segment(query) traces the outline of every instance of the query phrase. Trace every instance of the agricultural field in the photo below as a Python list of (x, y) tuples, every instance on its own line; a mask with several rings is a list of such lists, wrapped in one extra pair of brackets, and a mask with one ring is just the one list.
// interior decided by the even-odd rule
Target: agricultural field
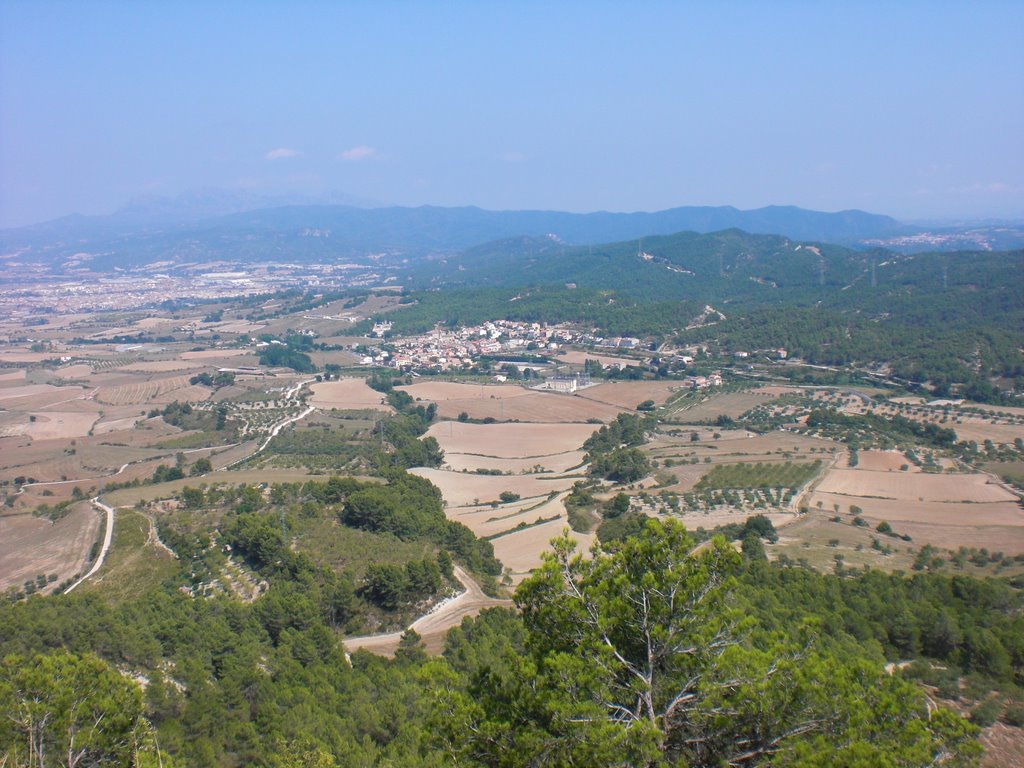
[(679, 391), (681, 386), (679, 381), (611, 381), (598, 384), (579, 391), (579, 397), (613, 405), (628, 410), (634, 410), (637, 405), (650, 400), (656, 405), (663, 405), (671, 395)]
[(588, 350), (571, 349), (558, 352), (557, 357), (558, 362), (579, 366), (583, 366), (587, 360), (594, 360), (606, 367), (618, 368), (643, 362), (641, 358), (620, 356), (598, 353)]
[[(510, 423), (476, 424), (457, 422), (441, 422), (431, 426), (427, 434), (437, 439), (445, 453), (445, 467), (440, 469), (414, 469), (414, 473), (429, 480), (441, 490), (449, 519), (464, 523), (477, 535), (490, 540), (510, 582), (516, 584), (539, 565), (550, 540), (569, 528), (563, 498), (574, 482), (586, 476), (580, 468), (584, 454), (579, 448), (595, 429), (594, 424), (552, 424)], [(593, 535), (573, 532), (586, 549), (592, 541)], [(501, 500), (502, 493), (514, 495), (515, 500), (507, 502)]]
[(365, 379), (351, 378), (337, 380), (320, 382), (310, 386), (311, 396), (308, 400), (309, 404), (321, 409), (355, 410), (370, 409), (393, 413), (393, 408), (386, 404), (384, 395), (366, 385)]
[(872, 528), (883, 522), (889, 523), (898, 533), (910, 535), (915, 543), (929, 544), (946, 549), (956, 549), (961, 546), (991, 548), (1015, 555), (1024, 553), (1024, 509), (1018, 496), (990, 475), (983, 473), (939, 473), (919, 471), (905, 460), (897, 466), (899, 453), (862, 451), (857, 467), (839, 467), (831, 469), (809, 498), (809, 506), (835, 514), (854, 514), (866, 520)]
[(444, 421), (433, 424), (427, 432), (427, 436), (435, 437), (446, 452), (513, 459), (531, 459), (553, 456), (577, 450), (599, 425), (591, 424), (545, 424), (525, 423), (477, 424), (454, 421)]
[[(56, 520), (22, 514), (0, 516), (0, 595), (11, 589), (47, 593), (86, 571), (93, 546), (100, 536), (102, 525), (101, 517), (87, 500), (70, 505)], [(29, 582), (33, 585), (27, 588), (25, 582)]]
[[(398, 388), (418, 405), (436, 404), (436, 417), (423, 436), (436, 439), (445, 456), (441, 467), (412, 469), (439, 487), (449, 516), (490, 541), (510, 583), (518, 583), (537, 565), (550, 540), (568, 527), (565, 500), (577, 481), (590, 480), (583, 444), (596, 429), (650, 401), (656, 417), (639, 448), (651, 463), (650, 474), (624, 486), (593, 479), (598, 505), (623, 491), (635, 512), (681, 519), (691, 529), (741, 524), (752, 514), (765, 514), (783, 535), (768, 551), (831, 571), (838, 549), (847, 563), (909, 569), (918, 547), (928, 543), (951, 552), (962, 546), (1024, 553), (1019, 497), (984, 473), (967, 473), (954, 457), (932, 447), (910, 459), (905, 451), (852, 450), (834, 434), (810, 435), (800, 422), (811, 409), (835, 405), (842, 413), (896, 415), (957, 430), (958, 439), (1009, 445), (1024, 433), (1024, 409), (936, 406), (919, 400), (885, 401), (879, 391), (729, 383), (723, 388), (690, 392), (677, 380), (600, 381), (572, 395), (507, 384), (451, 381), (425, 376)], [(261, 369), (218, 387), (190, 383), (194, 375), (259, 364), (254, 346), (234, 346), (240, 334), (287, 333), (303, 327), (331, 344), (351, 346), (378, 342), (349, 334), (354, 320), (398, 307), (398, 296), (381, 296), (355, 307), (342, 300), (303, 314), (273, 316), (274, 305), (260, 306), (256, 322), (233, 316), (206, 323), (199, 314), (170, 317), (152, 313), (120, 313), (106, 324), (96, 317), (56, 318), (38, 331), (51, 347), (42, 353), (12, 346), (0, 352), (0, 368), (0, 485), (27, 536), (41, 537), (56, 526), (23, 513), (70, 500), (74, 491), (93, 494), (108, 484), (142, 483), (105, 492), (105, 501), (123, 509), (174, 497), (186, 486), (300, 481), (337, 472), (358, 472), (366, 453), (358, 451), (382, 419), (402, 416), (360, 377), (314, 382), (311, 375)], [(147, 516), (126, 512), (110, 556), (108, 585), (174, 567), (153, 540)], [(361, 546), (356, 537), (322, 536), (312, 529), (303, 532), (303, 547), (334, 567), (346, 563), (346, 548)], [(146, 332), (171, 334), (191, 323), (195, 338), (162, 344), (119, 344), (114, 335)], [(577, 365), (592, 358), (607, 366), (636, 364), (639, 358), (568, 349), (557, 360)], [(314, 364), (352, 366), (359, 361), (353, 350), (311, 350)], [(189, 403), (194, 415), (174, 426), (159, 415), (172, 402)], [(886, 553), (871, 545), (883, 521), (912, 542), (885, 536)], [(182, 466), (185, 478), (149, 483), (158, 466)], [(986, 463), (991, 473), (1024, 476), (1011, 462)], [(214, 470), (193, 478), (189, 469), (200, 459), (209, 459)], [(217, 347), (197, 348), (213, 333), (222, 335)], [(75, 335), (95, 342), (75, 347), (67, 341)], [(595, 534), (572, 533), (587, 548)], [(99, 520), (91, 513), (65, 520)], [(64, 365), (42, 365), (64, 355)], [(212, 426), (219, 411), (227, 423)]]
[(618, 406), (589, 400), (580, 394), (573, 395), (533, 390), (513, 385), (480, 385), (451, 382), (420, 382), (415, 384), (398, 388), (418, 400), (437, 405), (438, 415), (443, 418), (457, 418), (464, 413), (471, 419), (484, 420), (534, 422), (585, 422), (589, 420), (608, 422), (625, 409)]
[(759, 389), (753, 389), (737, 392), (716, 393), (703, 391), (688, 394), (672, 402), (665, 417), (673, 423), (693, 424), (714, 422), (720, 415), (735, 419), (755, 407), (769, 403), (784, 394), (789, 394), (791, 390), (775, 387)]

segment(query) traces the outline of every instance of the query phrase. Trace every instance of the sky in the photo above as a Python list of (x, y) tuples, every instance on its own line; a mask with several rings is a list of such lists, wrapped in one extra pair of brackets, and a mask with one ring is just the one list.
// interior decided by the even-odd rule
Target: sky
[(856, 208), (911, 221), (1024, 217), (1024, 2), (600, 2), (291, 2), (192, 0), (127, 2), (0, 0), (0, 227), (20, 226), (74, 213), (107, 214), (139, 195), (168, 195), (212, 186), (267, 194), (340, 192), (390, 205), (474, 205), (489, 209), (651, 211), (686, 205), (731, 205), (745, 209), (777, 204), (831, 211)]

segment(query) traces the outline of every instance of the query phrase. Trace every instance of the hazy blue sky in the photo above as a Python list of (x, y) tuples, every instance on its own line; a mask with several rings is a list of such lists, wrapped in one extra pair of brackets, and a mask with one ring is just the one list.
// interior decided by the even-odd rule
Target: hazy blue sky
[(18, 225), (68, 214), (110, 212), (134, 195), (216, 186), (269, 192), (337, 190), (394, 204), (478, 205), (489, 209), (654, 210), (683, 205), (795, 205), (824, 210), (859, 208), (902, 218), (1024, 216), (1024, 2), (566, 2), (520, 3), (456, 2), (61, 2), (0, 0), (0, 226)]

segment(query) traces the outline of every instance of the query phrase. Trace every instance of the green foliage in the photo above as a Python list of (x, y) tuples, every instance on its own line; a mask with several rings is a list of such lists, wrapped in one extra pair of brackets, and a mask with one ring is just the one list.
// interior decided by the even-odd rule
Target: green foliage
[(0, 711), (5, 712), (0, 727), (0, 763), (43, 767), (47, 765), (93, 765), (132, 766), (135, 748), (147, 737), (148, 725), (142, 716), (142, 694), (138, 685), (122, 676), (109, 664), (90, 654), (81, 655), (57, 651), (30, 657), (9, 655), (0, 664)]
[(696, 491), (720, 489), (767, 488), (797, 488), (812, 478), (821, 470), (821, 460), (813, 462), (803, 463), (786, 462), (781, 464), (773, 463), (749, 463), (743, 462), (715, 465), (695, 486)]
[(294, 337), (290, 337), (287, 344), (279, 344), (271, 343), (259, 350), (259, 364), (270, 367), (286, 367), (300, 373), (311, 373), (317, 370), (310, 358), (300, 347), (293, 346)]
[(909, 439), (940, 448), (951, 448), (956, 442), (956, 434), (954, 430), (942, 427), (932, 422), (923, 423), (906, 418), (897, 414), (886, 417), (874, 413), (856, 414), (845, 414), (833, 409), (818, 408), (812, 411), (807, 418), (807, 427), (812, 430), (826, 431), (831, 430), (858, 430), (889, 435), (899, 438)]
[(347, 494), (339, 519), (346, 525), (364, 530), (391, 533), (401, 539), (426, 539), (446, 548), (475, 571), (493, 575), (500, 574), (500, 565), (494, 558), (492, 545), (488, 542), (476, 539), (470, 530), (460, 523), (450, 521), (445, 517), (440, 491), (427, 480), (404, 472), (393, 472), (387, 485), (365, 484)]
[(644, 453), (636, 448), (619, 448), (592, 458), (589, 469), (590, 474), (610, 480), (617, 483), (629, 483), (637, 481), (647, 475), (651, 468), (650, 462)]
[(724, 764), (818, 766), (846, 764), (917, 766), (939, 759), (968, 761), (979, 752), (970, 725), (946, 710), (929, 717), (922, 694), (905, 681), (886, 675), (877, 664), (808, 646), (808, 627), (791, 627), (791, 636), (767, 631), (750, 621), (742, 622), (728, 599), (741, 572), (739, 556), (720, 539), (697, 554), (683, 527), (650, 522), (639, 535), (627, 539), (611, 553), (597, 552), (592, 559), (576, 555), (570, 538), (559, 539), (546, 563), (515, 594), (526, 631), (521, 654), (505, 651), (500, 666), (471, 673), (468, 689), (459, 685), (456, 674), (437, 665), (430, 669), (436, 700), (432, 728), (452, 760), (465, 765), (661, 765), (716, 766)]

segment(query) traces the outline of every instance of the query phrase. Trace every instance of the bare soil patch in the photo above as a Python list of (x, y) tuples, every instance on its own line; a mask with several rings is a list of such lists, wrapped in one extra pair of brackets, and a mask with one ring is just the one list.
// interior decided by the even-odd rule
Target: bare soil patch
[(901, 466), (908, 466), (907, 472), (920, 472), (919, 468), (909, 462), (905, 455), (899, 451), (891, 450), (889, 451), (864, 451), (859, 453), (857, 469), (888, 472), (889, 471), (900, 471)]
[(200, 360), (205, 361), (213, 359), (228, 358), (249, 353), (249, 349), (229, 348), (217, 349), (213, 349), (189, 351), (181, 353), (180, 358), (189, 361)]
[(922, 502), (1016, 502), (1016, 497), (1001, 486), (992, 482), (989, 476), (981, 474), (942, 474), (889, 472), (857, 469), (835, 469), (829, 472), (818, 488), (819, 492), (856, 496)]
[(393, 408), (385, 402), (385, 396), (381, 393), (370, 388), (363, 379), (350, 378), (333, 381), (322, 382), (311, 385), (312, 397), (308, 400), (309, 404), (324, 409), (356, 410), (373, 409), (392, 413)]
[[(181, 375), (131, 383), (127, 383), (117, 386), (105, 386), (100, 388), (95, 395), (96, 400), (114, 405), (147, 404), (157, 401), (158, 397), (169, 392), (189, 388), (189, 376)], [(210, 390), (202, 390), (208, 397)], [(179, 396), (179, 400), (185, 399)], [(203, 397), (198, 399), (207, 399)]]
[(875, 521), (908, 522), (950, 526), (981, 527), (994, 525), (1023, 527), (1020, 534), (1024, 535), (1024, 510), (1015, 502), (967, 503), (868, 498), (817, 491), (811, 497), (811, 505), (816, 507), (818, 500), (823, 502), (822, 509), (827, 512), (834, 510), (834, 505), (838, 503), (840, 513), (847, 514), (852, 504), (862, 508), (861, 516)]
[(718, 416), (723, 415), (733, 418), (737, 418), (750, 409), (770, 401), (778, 396), (772, 392), (765, 389), (759, 389), (742, 392), (733, 392), (718, 394), (712, 394), (692, 406), (685, 406), (672, 414), (672, 421), (680, 423), (710, 422), (715, 420)]
[(583, 451), (573, 451), (533, 458), (503, 458), (473, 454), (456, 453), (446, 450), (444, 464), (454, 471), (460, 472), (465, 469), (472, 473), (477, 469), (491, 469), (514, 474), (530, 473), (539, 466), (541, 472), (562, 473), (583, 463), (585, 455)]
[(587, 551), (596, 539), (596, 535), (573, 532), (569, 529), (567, 521), (563, 518), (502, 536), (492, 541), (496, 557), (510, 570), (513, 583), (517, 584), (526, 578), (531, 572), (542, 564), (542, 554), (550, 550), (550, 541), (568, 530), (572, 538), (577, 541), (582, 551)]
[(417, 399), (437, 403), (439, 416), (452, 419), (464, 412), (471, 418), (480, 419), (490, 418), (500, 421), (557, 422), (584, 422), (590, 419), (609, 421), (623, 410), (619, 407), (571, 395), (532, 390), (510, 385), (478, 385), (449, 382), (424, 382), (401, 388)]
[(202, 367), (185, 360), (159, 360), (157, 361), (146, 361), (132, 362), (119, 367), (115, 370), (122, 371), (127, 371), (145, 373), (159, 373), (183, 370), (193, 370)]
[(648, 400), (653, 400), (657, 405), (661, 405), (675, 392), (681, 388), (680, 383), (675, 381), (625, 381), (621, 382), (606, 382), (581, 391), (580, 396), (584, 398), (598, 401), (633, 410), (638, 404)]
[(511, 423), (477, 424), (450, 421), (434, 423), (426, 434), (436, 438), (444, 450), (462, 454), (472, 454), (505, 458), (542, 458), (578, 450), (599, 425), (588, 424), (532, 423)]
[(431, 481), (441, 490), (442, 495), (448, 506), (448, 514), (451, 518), (457, 508), (497, 500), (503, 491), (510, 491), (519, 495), (524, 499), (532, 497), (544, 497), (552, 491), (564, 490), (572, 481), (567, 479), (560, 482), (544, 481), (541, 475), (488, 476), (426, 468), (413, 468), (410, 472)]
[(12, 587), (21, 587), (25, 581), (34, 580), (41, 574), (47, 577), (56, 575), (56, 580), (48, 583), (48, 590), (77, 573), (85, 573), (88, 554), (100, 531), (101, 518), (87, 501), (72, 506), (68, 514), (56, 523), (26, 515), (0, 517), (0, 592)]
[(559, 361), (575, 365), (584, 365), (587, 360), (595, 360), (601, 363), (602, 366), (619, 368), (628, 365), (635, 365), (641, 362), (638, 358), (622, 357), (604, 354), (597, 354), (592, 352), (581, 350), (566, 350), (558, 353), (557, 357)]

